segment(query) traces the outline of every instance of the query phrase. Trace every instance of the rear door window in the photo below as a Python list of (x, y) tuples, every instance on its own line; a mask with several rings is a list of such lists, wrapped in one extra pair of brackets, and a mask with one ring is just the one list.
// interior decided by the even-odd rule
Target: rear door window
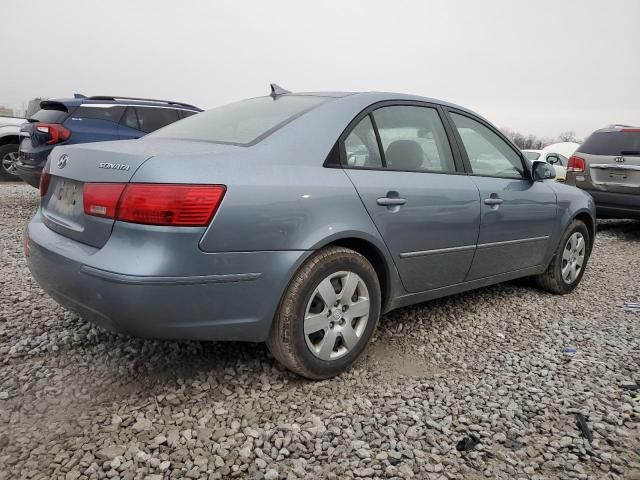
[(640, 154), (640, 129), (624, 129), (619, 131), (603, 132), (596, 132), (589, 136), (585, 141), (578, 149), (579, 152), (586, 154), (612, 156), (618, 156), (631, 153)]
[(138, 117), (140, 128), (143, 132), (150, 133), (174, 122), (178, 121), (180, 117), (177, 109), (156, 107), (142, 107), (138, 106), (135, 107)]
[(379, 108), (372, 113), (380, 136), (387, 168), (393, 170), (433, 172), (455, 172), (455, 166), (450, 146), (440, 116), (435, 108), (402, 105)]

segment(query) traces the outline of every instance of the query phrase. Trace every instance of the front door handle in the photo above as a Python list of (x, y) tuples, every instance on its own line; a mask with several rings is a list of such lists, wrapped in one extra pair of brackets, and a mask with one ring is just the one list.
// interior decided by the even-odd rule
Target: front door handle
[(377, 199), (377, 204), (383, 206), (400, 206), (405, 204), (406, 203), (406, 199), (398, 197), (382, 197)]
[(484, 204), (491, 206), (499, 205), (503, 203), (503, 200), (497, 197), (492, 197), (484, 199)]

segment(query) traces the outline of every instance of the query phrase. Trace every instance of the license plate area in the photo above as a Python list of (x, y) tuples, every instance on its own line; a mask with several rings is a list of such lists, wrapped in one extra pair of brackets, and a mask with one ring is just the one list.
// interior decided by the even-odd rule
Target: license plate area
[(55, 215), (71, 221), (78, 221), (81, 217), (83, 213), (82, 200), (82, 183), (64, 179), (58, 179), (49, 201), (47, 210)]
[(622, 181), (627, 179), (628, 178), (628, 174), (626, 172), (622, 171), (610, 171), (609, 174), (609, 178), (614, 181)]

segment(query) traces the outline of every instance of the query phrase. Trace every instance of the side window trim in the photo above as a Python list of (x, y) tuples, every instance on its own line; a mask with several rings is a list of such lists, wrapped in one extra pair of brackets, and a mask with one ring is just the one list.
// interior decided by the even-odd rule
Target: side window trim
[[(461, 155), (466, 173), (473, 176), (497, 178), (509, 178), (526, 179), (531, 180), (530, 171), (522, 153), (498, 130), (484, 120), (465, 111), (463, 111), (450, 107), (446, 107), (447, 120), (450, 126)], [(474, 173), (471, 166), (466, 149), (455, 124), (451, 116), (452, 113), (466, 117), (481, 124), (495, 134), (506, 143), (509, 148), (517, 155), (520, 160), (523, 171), (525, 173), (524, 177), (498, 177), (491, 175), (485, 175)]]
[[(445, 111), (443, 106), (439, 104), (414, 100), (386, 100), (369, 105), (353, 118), (338, 138), (337, 143), (339, 152), (339, 165), (336, 164), (336, 158), (334, 158), (335, 146), (331, 151), (324, 163), (324, 167), (333, 168), (371, 170), (398, 171), (386, 169), (386, 161), (377, 126), (373, 117), (373, 112), (380, 108), (391, 106), (412, 106), (435, 109), (442, 123), (453, 158), (456, 170), (451, 172), (425, 171), (413, 171), (410, 173), (424, 173), (454, 175), (468, 175), (464, 163), (464, 158), (461, 153), (462, 152), (457, 144), (457, 138), (453, 135), (455, 130), (449, 124), (449, 116)], [(385, 166), (381, 168), (365, 167), (354, 167), (346, 166), (346, 156), (345, 141), (353, 129), (367, 116), (369, 116), (374, 128), (382, 162)]]
[(375, 135), (383, 170), (387, 168), (387, 165), (385, 153), (382, 143), (381, 139), (375, 119), (373, 114), (373, 110), (368, 113)]

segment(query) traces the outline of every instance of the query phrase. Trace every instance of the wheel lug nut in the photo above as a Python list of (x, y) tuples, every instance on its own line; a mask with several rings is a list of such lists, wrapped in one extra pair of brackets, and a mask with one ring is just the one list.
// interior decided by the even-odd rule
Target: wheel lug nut
[(342, 311), (345, 312), (348, 310), (348, 306), (347, 305), (343, 305), (342, 307)]

